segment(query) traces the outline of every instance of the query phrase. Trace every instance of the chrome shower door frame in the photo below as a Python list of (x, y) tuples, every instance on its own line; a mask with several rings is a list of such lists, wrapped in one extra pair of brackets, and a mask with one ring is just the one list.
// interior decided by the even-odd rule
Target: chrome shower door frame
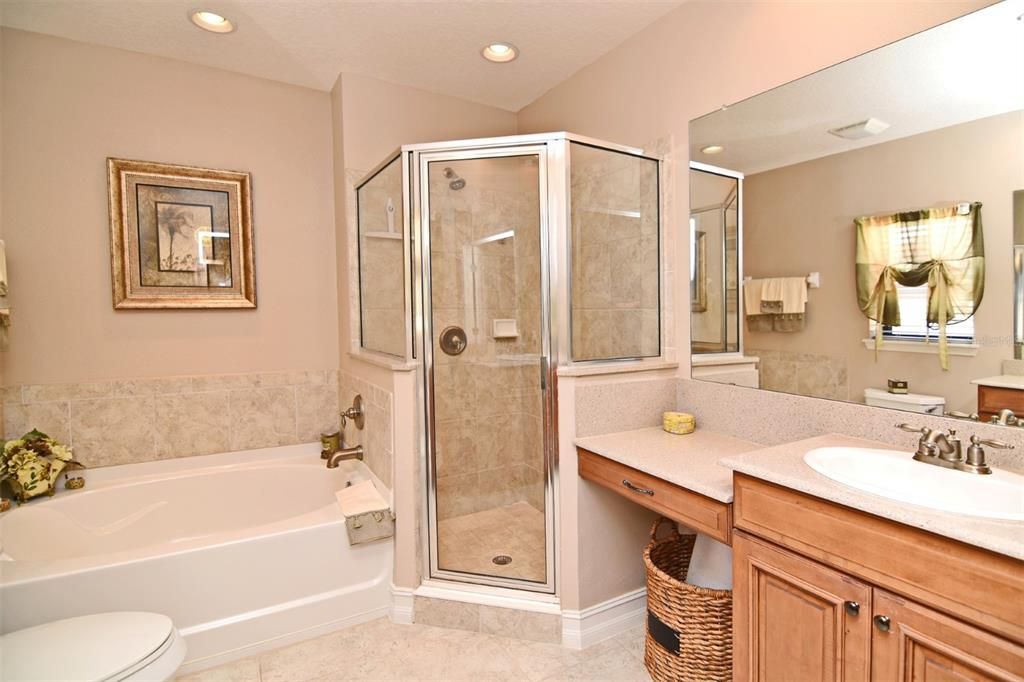
[[(557, 274), (557, 263), (553, 255), (561, 252), (551, 222), (557, 202), (549, 184), (552, 174), (549, 164), (564, 160), (564, 136), (527, 136), (403, 146), (410, 175), (412, 233), (411, 264), (414, 292), (412, 325), (422, 365), (420, 384), (423, 410), (420, 439), (426, 485), (423, 513), (428, 522), (424, 539), (424, 567), (427, 579), (462, 584), (471, 584), (551, 595), (556, 592), (556, 536), (557, 501), (555, 493), (557, 478), (557, 397), (555, 369), (558, 365), (556, 330), (560, 327), (554, 317), (551, 293), (552, 277)], [(441, 569), (438, 559), (438, 537), (434, 395), (434, 338), (431, 287), (431, 270), (429, 164), (439, 162), (535, 155), (538, 160), (538, 200), (540, 235), (541, 385), (543, 412), (545, 531), (545, 582), (539, 582)]]

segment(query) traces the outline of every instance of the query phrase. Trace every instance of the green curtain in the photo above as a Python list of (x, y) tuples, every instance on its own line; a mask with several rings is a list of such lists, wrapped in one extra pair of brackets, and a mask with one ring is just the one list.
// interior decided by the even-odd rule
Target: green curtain
[(855, 220), (857, 231), (856, 277), (859, 308), (866, 316), (878, 324), (875, 335), (876, 354), (882, 343), (881, 325), (900, 325), (900, 319), (896, 284), (908, 287), (925, 286), (929, 288), (927, 322), (938, 326), (940, 364), (944, 370), (948, 369), (947, 324), (962, 321), (972, 316), (982, 301), (984, 290), (984, 249), (980, 203), (974, 202), (966, 212), (958, 205), (879, 216), (860, 217)]

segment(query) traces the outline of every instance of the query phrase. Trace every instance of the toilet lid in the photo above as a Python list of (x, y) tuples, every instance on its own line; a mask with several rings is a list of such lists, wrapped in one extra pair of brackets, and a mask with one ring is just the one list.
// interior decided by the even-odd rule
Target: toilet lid
[(172, 621), (164, 615), (144, 612), (115, 612), (89, 615), (61, 620), (13, 632), (0, 637), (0, 678), (6, 682), (17, 682), (38, 680), (95, 681), (113, 678), (149, 658), (169, 641), (174, 631)]

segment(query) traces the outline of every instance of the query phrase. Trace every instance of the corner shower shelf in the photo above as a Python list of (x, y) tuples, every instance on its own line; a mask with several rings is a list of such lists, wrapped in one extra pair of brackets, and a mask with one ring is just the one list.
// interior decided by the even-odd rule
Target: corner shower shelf
[(396, 232), (374, 231), (372, 232), (367, 232), (362, 235), (367, 238), (402, 240), (403, 234)]

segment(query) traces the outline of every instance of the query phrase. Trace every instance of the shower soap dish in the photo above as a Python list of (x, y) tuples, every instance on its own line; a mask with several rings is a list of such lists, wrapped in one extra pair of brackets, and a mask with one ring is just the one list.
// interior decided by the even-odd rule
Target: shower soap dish
[(687, 413), (667, 411), (663, 413), (663, 430), (669, 433), (679, 435), (686, 435), (694, 432), (696, 425), (695, 416)]

